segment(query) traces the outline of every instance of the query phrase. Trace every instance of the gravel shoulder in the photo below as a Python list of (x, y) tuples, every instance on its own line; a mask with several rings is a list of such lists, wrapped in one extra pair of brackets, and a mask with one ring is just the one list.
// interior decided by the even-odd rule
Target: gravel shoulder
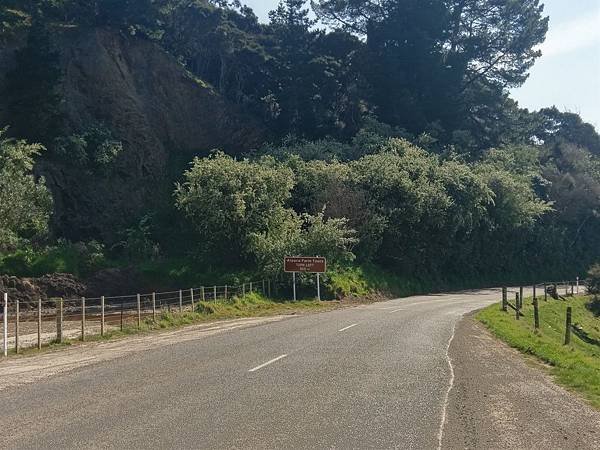
[(453, 341), (449, 349), (449, 355), (455, 375), (454, 384), (449, 395), (442, 445), (443, 449), (489, 449), (512, 448), (543, 449), (600, 449), (600, 412), (594, 409), (574, 394), (555, 384), (539, 363), (520, 354), (495, 338), (469, 314), (457, 324)]

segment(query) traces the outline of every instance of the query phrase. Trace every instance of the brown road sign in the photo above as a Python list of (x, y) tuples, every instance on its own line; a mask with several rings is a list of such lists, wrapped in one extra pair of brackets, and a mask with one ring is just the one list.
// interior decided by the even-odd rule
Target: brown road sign
[(322, 273), (326, 272), (326, 259), (323, 257), (284, 257), (284, 272), (299, 272), (318, 273)]

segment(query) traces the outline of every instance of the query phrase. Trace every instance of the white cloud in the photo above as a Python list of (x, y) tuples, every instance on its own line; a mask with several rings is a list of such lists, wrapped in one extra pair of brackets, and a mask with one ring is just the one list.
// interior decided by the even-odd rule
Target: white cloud
[(562, 24), (553, 27), (551, 18), (549, 30), (546, 41), (540, 47), (544, 56), (549, 57), (572, 52), (582, 48), (586, 48), (594, 45), (598, 46), (598, 53), (600, 53), (600, 10), (588, 16), (583, 16)]

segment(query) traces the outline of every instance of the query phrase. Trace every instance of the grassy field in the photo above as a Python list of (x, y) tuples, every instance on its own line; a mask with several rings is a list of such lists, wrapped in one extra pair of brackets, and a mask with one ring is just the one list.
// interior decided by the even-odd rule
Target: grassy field
[[(527, 354), (532, 355), (547, 364), (549, 372), (554, 376), (557, 382), (582, 394), (591, 404), (600, 410), (600, 305), (589, 297), (574, 297), (565, 301), (557, 300), (539, 301), (540, 329), (534, 330), (533, 308), (531, 299), (525, 299), (523, 311), (524, 316), (517, 322), (513, 309), (506, 313), (501, 311), (500, 305), (493, 305), (479, 312), (476, 317), (483, 323), (498, 337), (511, 346)], [(564, 345), (566, 312), (567, 306), (572, 306), (572, 323), (578, 331), (572, 333), (570, 345)]]

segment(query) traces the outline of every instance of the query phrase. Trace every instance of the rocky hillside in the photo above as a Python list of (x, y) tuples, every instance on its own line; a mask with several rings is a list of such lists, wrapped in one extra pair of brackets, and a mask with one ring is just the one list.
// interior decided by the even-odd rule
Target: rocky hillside
[[(190, 74), (172, 57), (153, 42), (107, 29), (94, 28), (83, 31), (73, 30), (54, 37), (60, 56), (63, 77), (60, 88), (63, 100), (62, 109), (69, 130), (81, 130), (91, 123), (101, 123), (111, 130), (115, 138), (122, 142), (123, 149), (111, 169), (110, 176), (77, 169), (64, 161), (49, 157), (43, 158), (38, 165), (37, 172), (45, 176), (55, 199), (54, 221), (66, 237), (82, 239), (98, 236), (110, 240), (109, 234), (136, 221), (149, 205), (170, 197), (173, 181), (195, 154), (201, 154), (218, 147), (235, 154), (253, 148), (262, 141), (263, 133), (260, 125), (227, 102), (208, 85)], [(14, 64), (14, 52), (24, 42), (16, 40), (0, 49), (0, 92), (4, 77)], [(10, 124), (10, 118), (6, 116), (6, 106), (0, 96), (0, 124)]]

